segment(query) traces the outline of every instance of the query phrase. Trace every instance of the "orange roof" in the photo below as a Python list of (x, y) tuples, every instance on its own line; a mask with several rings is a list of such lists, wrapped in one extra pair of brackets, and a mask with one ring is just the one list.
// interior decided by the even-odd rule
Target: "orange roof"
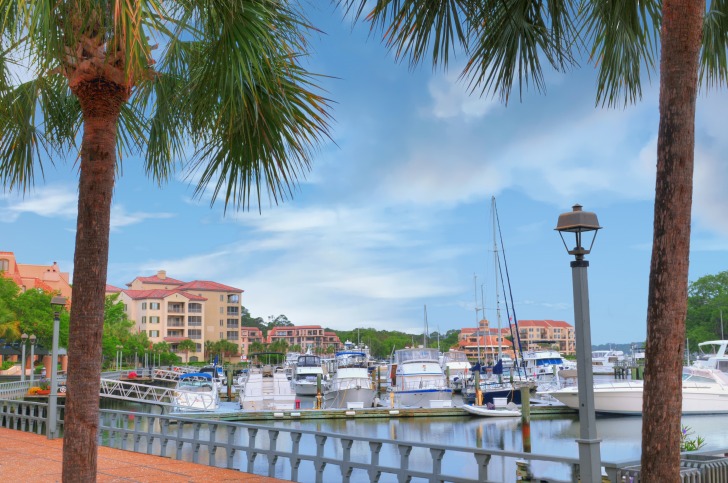
[(190, 300), (205, 301), (207, 298), (188, 293), (177, 289), (169, 290), (158, 289), (156, 290), (122, 290), (122, 292), (134, 300), (151, 299), (163, 299), (172, 295), (179, 294)]
[(211, 281), (196, 280), (191, 282), (185, 283), (180, 286), (179, 289), (184, 290), (196, 290), (224, 292), (235, 292), (242, 293), (243, 290), (219, 283)]
[(106, 290), (105, 288), (106, 293), (118, 293), (122, 291), (123, 289), (120, 288), (109, 284), (106, 284)]
[[(161, 278), (157, 275), (146, 277), (137, 277), (133, 280), (138, 280), (144, 283), (151, 284), (174, 285), (183, 285), (185, 282), (175, 279), (169, 277)], [(130, 287), (133, 281), (125, 285)]]

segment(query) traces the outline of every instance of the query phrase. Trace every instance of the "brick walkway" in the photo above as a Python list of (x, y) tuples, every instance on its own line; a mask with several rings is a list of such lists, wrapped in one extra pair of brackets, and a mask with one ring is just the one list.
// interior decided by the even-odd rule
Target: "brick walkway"
[[(158, 482), (171, 483), (194, 482), (229, 482), (272, 483), (286, 481), (241, 472), (234, 470), (223, 469), (166, 458), (104, 447), (98, 447), (98, 460), (97, 481), (106, 483), (113, 482)], [(49, 440), (44, 436), (0, 427), (0, 481), (9, 481), (24, 482), (29, 481), (44, 482), (61, 482), (63, 439)]]

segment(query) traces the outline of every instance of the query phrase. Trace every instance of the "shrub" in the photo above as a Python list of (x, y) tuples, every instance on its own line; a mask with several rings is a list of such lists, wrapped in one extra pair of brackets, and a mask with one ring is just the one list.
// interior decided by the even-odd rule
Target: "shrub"
[(0, 370), (7, 370), (14, 366), (15, 364), (14, 362), (10, 361), (3, 361), (1, 367), (0, 365)]
[(693, 432), (690, 427), (683, 425), (681, 429), (680, 446), (681, 452), (688, 451), (694, 451), (700, 449), (705, 443), (705, 439), (700, 436), (697, 436), (694, 438), (689, 437), (693, 434)]

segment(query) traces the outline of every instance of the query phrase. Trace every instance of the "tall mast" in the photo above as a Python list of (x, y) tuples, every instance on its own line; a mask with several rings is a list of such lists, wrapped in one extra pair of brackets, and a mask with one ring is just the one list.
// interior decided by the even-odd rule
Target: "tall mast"
[(428, 332), (429, 332), (428, 327), (427, 315), (426, 304), (424, 306), (424, 325), (425, 329), (424, 334), (423, 340), (424, 338), (424, 347), (427, 348), (427, 344)]
[(482, 362), (481, 361), (480, 340), (480, 327), (478, 313), (479, 311), (477, 299), (477, 276), (478, 275), (474, 274), (474, 294), (475, 310), (476, 332), (477, 351), (478, 357), (478, 363)]
[(495, 198), (493, 195), (492, 200), (492, 207), (491, 211), (493, 228), (493, 244), (494, 266), (495, 287), (496, 299), (496, 313), (498, 333), (497, 332), (498, 348), (498, 359), (502, 359), (502, 349), (501, 338), (502, 334), (501, 329), (501, 323), (499, 299), (498, 266), (498, 250), (496, 232), (497, 234), (495, 207)]

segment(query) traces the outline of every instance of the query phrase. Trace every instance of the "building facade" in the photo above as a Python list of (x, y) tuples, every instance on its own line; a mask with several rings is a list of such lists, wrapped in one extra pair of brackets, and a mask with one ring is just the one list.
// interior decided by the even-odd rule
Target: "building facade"
[(23, 264), (17, 263), (14, 252), (0, 251), (0, 274), (4, 277), (11, 279), (24, 291), (31, 289), (41, 289), (47, 292), (55, 293), (67, 298), (69, 306), (71, 298), (71, 286), (69, 282), (69, 273), (61, 271), (56, 261), (51, 265), (41, 265)]
[(520, 339), (523, 350), (535, 350), (539, 348), (552, 348), (557, 350), (563, 355), (573, 355), (576, 353), (575, 342), (575, 330), (573, 326), (564, 321), (546, 320), (518, 320)]
[(137, 330), (145, 332), (152, 343), (165, 342), (169, 343), (173, 351), (177, 353), (177, 346), (182, 340), (189, 339), (196, 343), (196, 348), (188, 357), (203, 361), (205, 343), (226, 340), (235, 344), (241, 350), (240, 318), (242, 310), (242, 294), (243, 290), (216, 282), (198, 280), (190, 282), (185, 282), (167, 276), (165, 270), (160, 270), (156, 275), (148, 277), (138, 277), (128, 284), (126, 290), (107, 285), (107, 294), (118, 293), (120, 301), (124, 303), (127, 316), (135, 322)]
[(342, 345), (338, 337), (335, 333), (326, 331), (320, 326), (311, 325), (307, 326), (282, 326), (272, 328), (268, 333), (266, 340), (268, 344), (278, 341), (284, 341), (290, 346), (299, 345), (304, 352), (310, 348), (314, 351), (327, 350), (330, 346), (335, 350), (341, 349)]
[(497, 361), (499, 352), (513, 357), (513, 343), (507, 337), (511, 332), (507, 329), (501, 329), (500, 334), (497, 328), (490, 328), (488, 320), (484, 319), (479, 321), (479, 328), (462, 328), (458, 337), (458, 346), (459, 350), (463, 351), (470, 360), (495, 363)]

